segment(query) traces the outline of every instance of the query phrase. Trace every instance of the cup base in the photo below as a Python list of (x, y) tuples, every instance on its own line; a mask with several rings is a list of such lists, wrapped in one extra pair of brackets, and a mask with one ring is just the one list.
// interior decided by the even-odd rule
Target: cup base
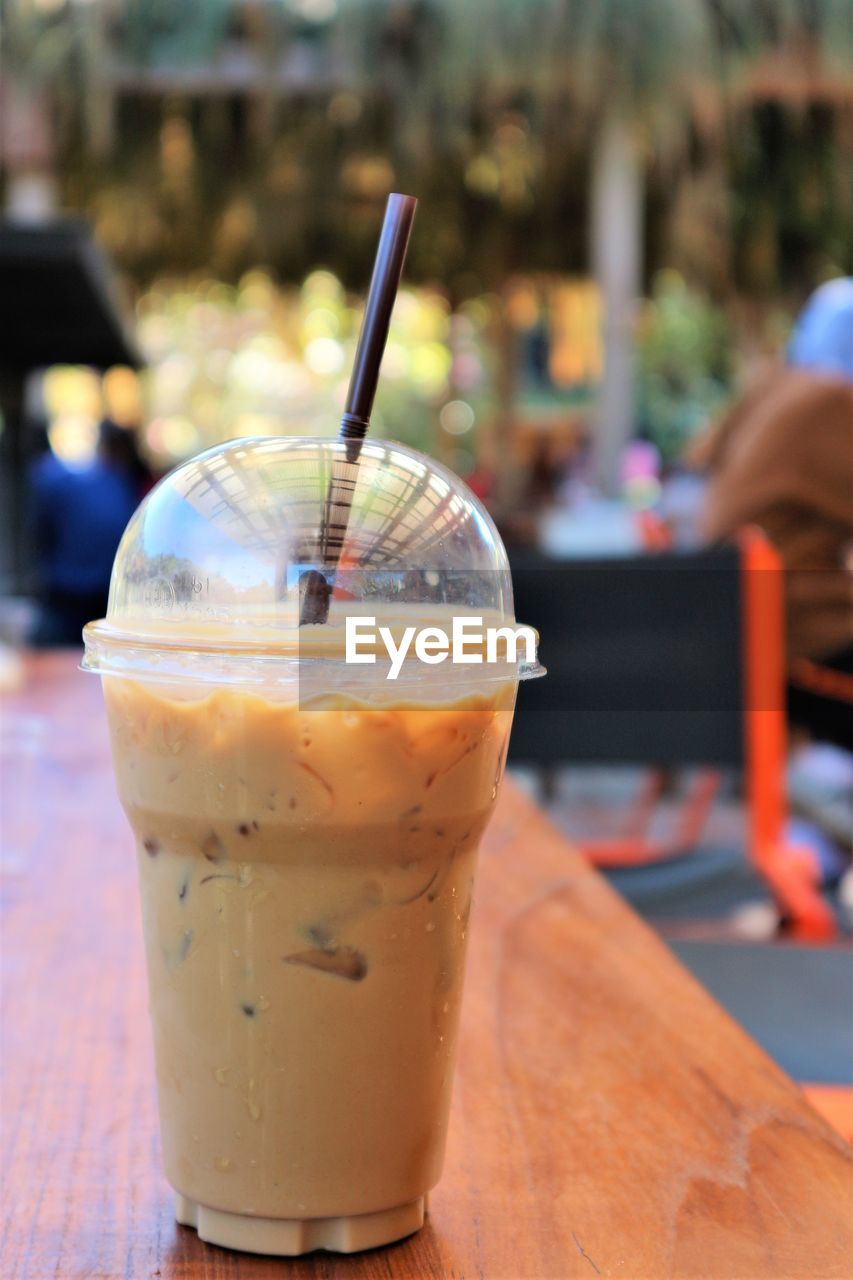
[(388, 1210), (356, 1215), (308, 1219), (277, 1219), (258, 1217), (211, 1208), (175, 1193), (175, 1216), (178, 1223), (195, 1229), (203, 1241), (236, 1250), (278, 1256), (296, 1256), (316, 1250), (349, 1253), (394, 1242), (416, 1231), (424, 1224), (425, 1196)]

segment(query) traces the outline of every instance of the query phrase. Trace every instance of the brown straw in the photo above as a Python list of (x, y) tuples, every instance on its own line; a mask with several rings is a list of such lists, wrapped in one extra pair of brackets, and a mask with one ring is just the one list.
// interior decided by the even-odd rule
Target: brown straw
[(327, 622), (334, 573), (340, 557), (348, 524), (362, 442), (368, 429), (393, 308), (404, 263), (417, 201), (415, 197), (393, 193), (389, 195), (338, 438), (347, 442), (346, 461), (335, 462), (327, 491), (320, 535), (320, 557), (324, 571), (310, 570), (302, 575), (300, 581), (300, 626)]

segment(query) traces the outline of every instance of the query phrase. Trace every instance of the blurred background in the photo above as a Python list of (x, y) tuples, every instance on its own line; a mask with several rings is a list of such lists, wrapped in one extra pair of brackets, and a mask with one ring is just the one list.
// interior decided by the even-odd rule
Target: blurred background
[[(551, 572), (555, 599), (579, 583), (560, 574), (596, 561), (625, 607), (618, 576), (633, 557), (664, 585), (645, 612), (617, 622), (645, 671), (683, 610), (667, 586), (671, 568), (732, 589), (679, 653), (694, 653), (700, 678), (730, 642), (732, 661), (714, 674), (700, 707), (725, 706), (729, 729), (648, 735), (634, 756), (617, 729), (586, 752), (553, 718), (534, 732), (536, 703), (520, 701), (516, 774), (766, 1045), (802, 1079), (852, 1082), (849, 954), (840, 940), (850, 925), (851, 704), (853, 448), (853, 2), (846, 0), (125, 0), (5, 0), (0, 93), (0, 283), (5, 303), (0, 321), (0, 626), (10, 687), (21, 679), (15, 649), (76, 643), (81, 622), (103, 611), (111, 557), (128, 513), (158, 477), (191, 454), (236, 435), (336, 432), (384, 201), (391, 189), (417, 194), (420, 208), (383, 367), (373, 430), (431, 453), (463, 476), (495, 515), (520, 575)], [(748, 556), (739, 532), (756, 524), (789, 574), (784, 624), (746, 640), (737, 604)], [(757, 764), (750, 748), (749, 653), (778, 655), (778, 754)], [(559, 612), (540, 622), (553, 683), (535, 696), (571, 707), (572, 623)], [(795, 951), (814, 1028), (787, 1011), (762, 1022), (769, 990), (794, 989), (786, 966)], [(779, 891), (794, 845), (810, 886), (801, 898)], [(753, 798), (778, 776), (785, 804), (763, 820)], [(620, 704), (635, 720), (667, 693), (646, 687)], [(759, 962), (754, 940), (820, 939), (825, 946), (772, 947)], [(588, 680), (609, 683), (621, 656), (607, 650)], [(748, 962), (730, 950), (751, 938)], [(729, 542), (733, 558), (706, 561)]]

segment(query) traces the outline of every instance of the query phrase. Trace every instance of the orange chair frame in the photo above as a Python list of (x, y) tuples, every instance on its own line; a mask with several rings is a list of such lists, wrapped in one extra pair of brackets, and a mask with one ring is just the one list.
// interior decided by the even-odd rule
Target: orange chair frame
[[(783, 567), (778, 555), (761, 530), (748, 528), (739, 537), (742, 555), (743, 680), (748, 852), (751, 860), (772, 892), (793, 936), (806, 940), (826, 940), (836, 935), (836, 919), (820, 892), (820, 867), (812, 849), (787, 845), (784, 834), (787, 812), (785, 785), (787, 731), (785, 708), (784, 593)], [(651, 772), (630, 813), (623, 837), (582, 843), (583, 852), (596, 865), (613, 867), (639, 864), (677, 856), (697, 845), (720, 782), (719, 772), (707, 769), (697, 772), (673, 835), (665, 841), (650, 841), (645, 833), (665, 783), (664, 771)]]
[(785, 844), (784, 834), (787, 806), (785, 779), (787, 748), (787, 726), (784, 699), (786, 672), (784, 644), (784, 575), (780, 557), (761, 531), (750, 527), (739, 536), (744, 558), (742, 578), (744, 631), (746, 731), (746, 771), (750, 856), (773, 892), (794, 936), (807, 940), (825, 940), (836, 935), (836, 919), (820, 892), (820, 868), (813, 850)]

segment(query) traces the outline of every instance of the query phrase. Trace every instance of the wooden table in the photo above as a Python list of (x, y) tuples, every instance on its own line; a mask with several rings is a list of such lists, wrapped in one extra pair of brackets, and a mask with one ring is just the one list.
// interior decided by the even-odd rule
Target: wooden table
[(813, 1112), (797, 1089), (723, 1012), (516, 788), (507, 783), (483, 850), (447, 1162), (424, 1230), (397, 1246), (347, 1258), (321, 1254), (290, 1262), (230, 1253), (204, 1244), (172, 1220), (171, 1197), (160, 1171), (142, 949), (130, 833), (114, 797), (98, 681), (75, 670), (77, 654), (33, 659), (27, 691), (4, 700), (2, 712), (47, 717), (45, 749), (33, 760), (23, 751), (6, 772), (10, 809), (32, 805), (30, 864), (4, 875), (2, 929), (4, 1091), (2, 1145), (6, 1176), (3, 1280), (98, 1277), (240, 1280), (250, 1277), (445, 1277), (452, 1280), (619, 1276), (642, 1280), (658, 1277), (849, 1277), (853, 1266), (851, 1149)]

